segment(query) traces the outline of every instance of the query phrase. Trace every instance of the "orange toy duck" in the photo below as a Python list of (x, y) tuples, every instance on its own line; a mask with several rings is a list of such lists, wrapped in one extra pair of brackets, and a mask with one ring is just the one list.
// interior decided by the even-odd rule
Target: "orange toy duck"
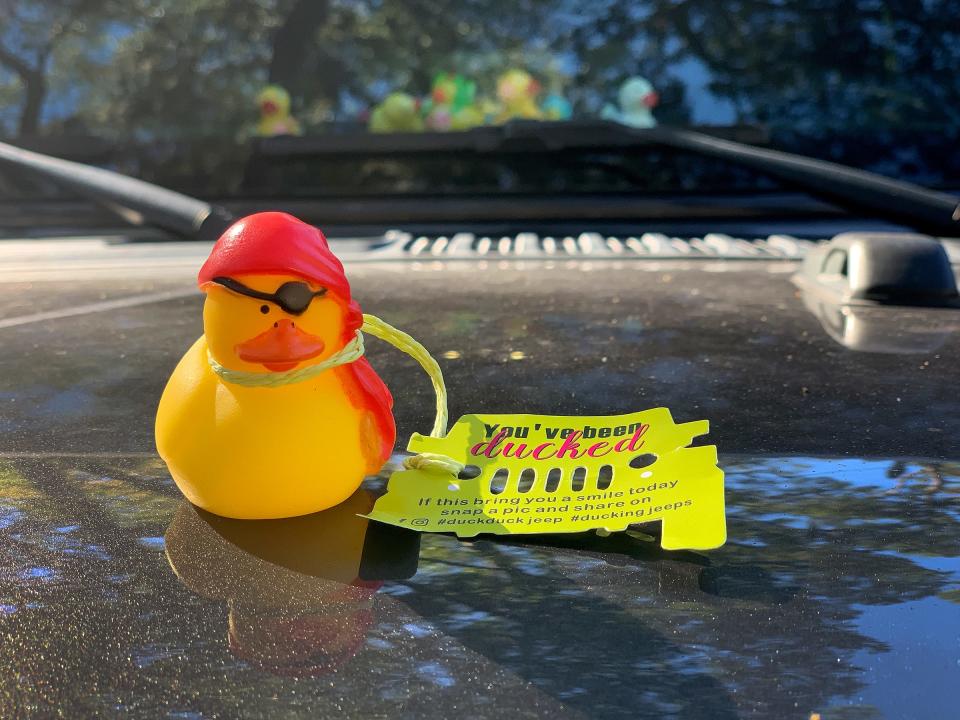
[(205, 297), (203, 334), (181, 359), (164, 390), (156, 416), (156, 448), (185, 496), (194, 504), (221, 516), (245, 519), (292, 517), (320, 511), (342, 502), (358, 488), (364, 476), (378, 472), (393, 451), (396, 433), (390, 392), (363, 356), (361, 311), (351, 294), (343, 269), (320, 230), (284, 213), (265, 211), (234, 223), (218, 240), (197, 278)]

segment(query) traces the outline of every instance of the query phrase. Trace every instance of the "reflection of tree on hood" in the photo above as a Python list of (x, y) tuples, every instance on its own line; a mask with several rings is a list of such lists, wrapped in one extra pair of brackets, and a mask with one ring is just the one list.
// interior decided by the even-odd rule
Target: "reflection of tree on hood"
[[(626, 708), (639, 715), (665, 713), (731, 718), (755, 712), (764, 717), (787, 717), (800, 711), (821, 708), (832, 698), (854, 695), (862, 686), (861, 669), (851, 664), (858, 651), (883, 651), (883, 645), (854, 629), (862, 606), (895, 604), (930, 597), (944, 589), (947, 578), (910, 560), (910, 554), (960, 555), (955, 516), (915, 492), (904, 498), (884, 496), (883, 469), (865, 468), (877, 479), (875, 492), (829, 476), (829, 468), (813, 474), (799, 463), (794, 467), (779, 462), (727, 464), (730, 542), (701, 565), (686, 555), (664, 553), (614, 537), (579, 541), (591, 550), (558, 550), (548, 538), (525, 538), (510, 543), (481, 541), (469, 546), (431, 543), (422, 563), (430, 582), (403, 597), (405, 603), (428, 617), (451, 617), (450, 597), (456, 597), (458, 617), (472, 614), (488, 618), (470, 625), (444, 625), (443, 630), (576, 708), (617, 716)], [(562, 638), (544, 617), (564, 619)], [(576, 547), (575, 535), (557, 538), (562, 548)], [(952, 471), (947, 484), (957, 485), (960, 472)], [(582, 688), (582, 695), (566, 695), (570, 686)], [(870, 522), (864, 519), (896, 519), (898, 523)], [(544, 657), (550, 659), (550, 673), (543, 672)]]
[(912, 483), (923, 487), (924, 492), (931, 494), (942, 491), (956, 494), (960, 493), (960, 488), (954, 484), (945, 482), (945, 477), (951, 476), (956, 477), (960, 472), (960, 464), (956, 463), (928, 462), (920, 463), (913, 468), (903, 461), (895, 461), (887, 472), (887, 477), (897, 480), (896, 486), (886, 491), (890, 494), (901, 492)]
[[(0, 644), (0, 664), (32, 682), (15, 684), (0, 700), (0, 716), (11, 717), (28, 704), (43, 712), (72, 702), (80, 714), (114, 714), (116, 698), (95, 691), (110, 686), (151, 706), (199, 708), (206, 714), (235, 714), (237, 701), (254, 715), (301, 710), (305, 701), (324, 703), (329, 682), (366, 709), (429, 707), (450, 689), (410, 679), (412, 663), (425, 656), (443, 660), (461, 690), (482, 698), (492, 683), (511, 695), (597, 716), (792, 717), (836, 697), (855, 697), (861, 683), (852, 659), (862, 651), (883, 649), (853, 626), (861, 612), (934, 596), (960, 601), (947, 574), (923, 567), (912, 558), (960, 556), (956, 506), (941, 494), (928, 495), (919, 478), (894, 495), (883, 494), (894, 482), (887, 472), (919, 472), (923, 464), (789, 459), (727, 463), (730, 543), (707, 558), (663, 552), (621, 536), (581, 538), (459, 541), (443, 536), (426, 535), (422, 574), (401, 584), (402, 602), (376, 594), (377, 638), (392, 642), (358, 652), (346, 672), (290, 687), (288, 678), (241, 667), (228, 650), (222, 600), (204, 600), (164, 568), (162, 555), (141, 541), (161, 532), (179, 501), (157, 460), (11, 459), (0, 464), (0, 487), (15, 524), (2, 530), (0, 593), (20, 609), (3, 620), (18, 642)], [(296, 663), (321, 668), (345, 661), (360, 621), (334, 641), (308, 611), (311, 567), (317, 572), (317, 552), (307, 552), (296, 564), (266, 553), (259, 562), (283, 567), (279, 575), (305, 622), (278, 628), (302, 642)], [(940, 462), (945, 493), (960, 487), (960, 464)], [(57, 581), (23, 584), (22, 573), (38, 566), (52, 569)], [(330, 657), (310, 657), (306, 650), (314, 637), (325, 636)], [(253, 589), (242, 602), (269, 613), (268, 595)], [(392, 699), (369, 693), (371, 675), (387, 680)], [(435, 629), (436, 636), (416, 638), (405, 630), (409, 623)], [(342, 606), (366, 612), (360, 595), (339, 598)], [(208, 588), (219, 598), (236, 584), (213, 581)], [(216, 544), (198, 569), (217, 564)], [(415, 699), (401, 694), (411, 687), (424, 690)], [(239, 543), (251, 557), (255, 546)]]

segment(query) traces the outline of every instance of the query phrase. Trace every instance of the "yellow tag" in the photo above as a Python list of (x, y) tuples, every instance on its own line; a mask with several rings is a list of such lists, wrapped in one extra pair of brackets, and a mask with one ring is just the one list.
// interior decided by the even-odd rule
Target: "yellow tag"
[(407, 448), (414, 453), (433, 453), (450, 457), (478, 475), (462, 480), (448, 473), (422, 469), (400, 470), (390, 476), (387, 493), (379, 498), (368, 517), (382, 522), (427, 532), (453, 532), (464, 538), (483, 533), (504, 534), (569, 533), (593, 530), (620, 531), (635, 523), (662, 521), (661, 545), (666, 549), (709, 549), (721, 546), (726, 539), (723, 473), (717, 466), (716, 446), (687, 447), (693, 438), (708, 432), (708, 420), (675, 424), (667, 407), (619, 416), (572, 417), (525, 415), (463, 415), (443, 439), (413, 434)]

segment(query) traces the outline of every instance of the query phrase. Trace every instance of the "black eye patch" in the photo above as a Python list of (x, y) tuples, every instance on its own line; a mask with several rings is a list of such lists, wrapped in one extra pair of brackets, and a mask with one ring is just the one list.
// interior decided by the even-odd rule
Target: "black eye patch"
[(313, 292), (305, 282), (289, 281), (284, 283), (273, 293), (266, 293), (251, 288), (236, 280), (226, 277), (214, 277), (214, 282), (232, 291), (245, 296), (274, 303), (286, 312), (293, 315), (299, 315), (305, 312), (314, 298), (324, 296), (327, 291), (325, 287)]

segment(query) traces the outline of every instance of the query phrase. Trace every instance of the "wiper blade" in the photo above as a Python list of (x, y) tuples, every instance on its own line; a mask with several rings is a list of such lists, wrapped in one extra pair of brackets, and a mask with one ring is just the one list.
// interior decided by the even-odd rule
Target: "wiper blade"
[(165, 188), (111, 171), (26, 150), (0, 142), (0, 162), (10, 167), (32, 172), (62, 187), (72, 190), (105, 206), (133, 225), (151, 225), (165, 229), (181, 237), (193, 239), (215, 239), (236, 219), (225, 209)]
[(801, 189), (808, 193), (847, 208), (866, 210), (877, 218), (894, 221), (928, 234), (954, 237), (960, 235), (960, 200), (952, 195), (839, 164), (780, 151), (754, 147), (686, 130), (664, 127), (646, 130), (663, 146), (724, 160), (755, 170)]
[(399, 156), (438, 155), (446, 153), (504, 154), (553, 153), (568, 150), (595, 151), (613, 151), (627, 155), (651, 148), (667, 148), (718, 159), (756, 171), (845, 209), (866, 211), (876, 219), (889, 220), (929, 234), (955, 237), (960, 235), (960, 200), (954, 196), (851, 167), (786, 152), (757, 147), (716, 135), (749, 135), (744, 128), (714, 128), (713, 134), (663, 126), (649, 129), (635, 129), (610, 121), (514, 121), (501, 126), (482, 127), (462, 132), (381, 134), (349, 133), (307, 137), (284, 137), (261, 139), (256, 148), (256, 155), (267, 158), (350, 156)]

